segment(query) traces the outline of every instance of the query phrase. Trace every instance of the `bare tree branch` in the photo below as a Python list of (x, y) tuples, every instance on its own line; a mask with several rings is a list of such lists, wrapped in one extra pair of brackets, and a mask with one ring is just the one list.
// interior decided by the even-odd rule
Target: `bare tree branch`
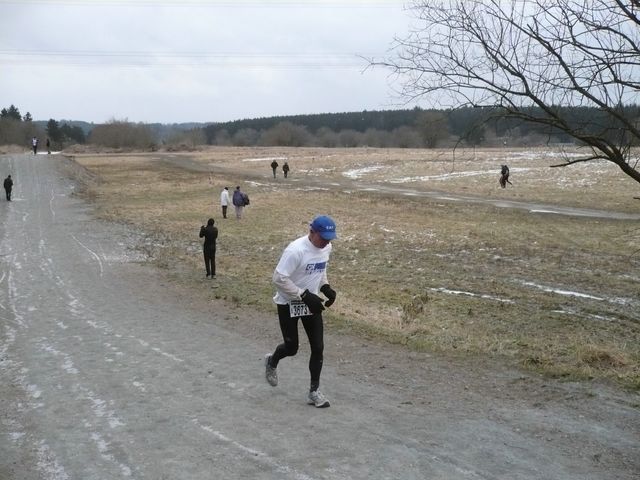
[[(571, 159), (555, 166), (568, 166), (577, 163), (604, 159), (617, 165), (624, 173), (640, 183), (637, 157), (632, 156), (632, 145), (640, 145), (640, 119), (636, 117), (637, 108), (628, 108), (636, 103), (640, 92), (640, 0), (535, 0), (506, 2), (502, 0), (414, 0), (409, 6), (419, 23), (411, 34), (396, 41), (394, 57), (381, 61), (370, 60), (371, 65), (388, 67), (402, 79), (402, 94), (409, 99), (437, 98), (437, 104), (452, 107), (493, 107), (494, 114), (548, 127), (550, 131), (562, 132), (590, 148), (592, 153), (580, 159)], [(569, 107), (595, 108), (600, 114), (597, 118), (578, 122), (568, 114)]]

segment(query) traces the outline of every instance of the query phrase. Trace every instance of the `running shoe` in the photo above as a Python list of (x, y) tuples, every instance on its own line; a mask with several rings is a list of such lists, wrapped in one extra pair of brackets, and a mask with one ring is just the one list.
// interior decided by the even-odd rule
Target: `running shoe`
[(278, 379), (277, 372), (276, 368), (270, 367), (270, 362), (272, 355), (268, 353), (265, 357), (265, 376), (267, 381), (270, 385), (274, 387), (278, 385)]
[(330, 406), (329, 402), (326, 398), (318, 389), (314, 391), (310, 391), (308, 397), (308, 404), (313, 405), (317, 408), (325, 408)]

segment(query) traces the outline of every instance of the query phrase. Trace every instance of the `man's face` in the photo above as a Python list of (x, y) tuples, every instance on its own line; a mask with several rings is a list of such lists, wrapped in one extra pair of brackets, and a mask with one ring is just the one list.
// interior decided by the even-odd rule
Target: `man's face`
[(331, 242), (330, 240), (326, 240), (321, 237), (320, 234), (312, 230), (311, 230), (309, 234), (309, 239), (313, 245), (317, 248), (323, 249), (324, 248)]

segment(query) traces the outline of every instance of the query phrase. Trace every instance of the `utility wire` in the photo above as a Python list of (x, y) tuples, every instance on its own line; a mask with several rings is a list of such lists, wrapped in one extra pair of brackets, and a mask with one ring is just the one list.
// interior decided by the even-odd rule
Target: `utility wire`
[(404, 2), (400, 0), (327, 0), (319, 1), (315, 0), (303, 1), (273, 1), (237, 0), (232, 2), (228, 1), (204, 0), (167, 1), (157, 0), (98, 0), (94, 1), (90, 0), (0, 0), (0, 5), (42, 5), (65, 6), (102, 7), (180, 7), (245, 8), (333, 8), (394, 8), (403, 7)]
[(157, 67), (180, 66), (209, 67), (219, 66), (241, 68), (245, 67), (252, 68), (264, 67), (273, 68), (364, 68), (363, 56), (349, 53), (254, 53), (232, 52), (194, 52), (110, 51), (82, 51), (78, 50), (60, 51), (38, 50), (0, 50), (0, 64), (11, 65), (101, 66), (106, 67), (122, 66), (135, 67)]

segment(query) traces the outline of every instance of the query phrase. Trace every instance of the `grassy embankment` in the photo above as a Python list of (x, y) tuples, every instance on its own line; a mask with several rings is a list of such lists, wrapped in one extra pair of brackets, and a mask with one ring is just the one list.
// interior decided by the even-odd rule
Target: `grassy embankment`
[[(340, 298), (327, 316), (332, 328), (343, 328), (375, 335), (411, 348), (456, 355), (486, 355), (553, 376), (571, 379), (610, 379), (632, 389), (640, 389), (640, 228), (638, 222), (533, 214), (529, 211), (359, 190), (352, 177), (362, 176), (361, 182), (385, 181), (390, 186), (433, 189), (496, 198), (628, 211), (639, 210), (632, 198), (635, 185), (607, 166), (549, 170), (549, 158), (509, 156), (502, 152), (476, 152), (451, 160), (445, 153), (395, 150), (230, 149), (220, 148), (189, 155), (172, 154), (170, 162), (160, 154), (139, 155), (79, 156), (75, 159), (101, 179), (86, 191), (96, 203), (100, 217), (133, 224), (158, 240), (149, 253), (157, 265), (172, 271), (174, 280), (216, 298), (272, 313), (270, 277), (284, 245), (306, 231), (309, 220), (317, 213), (328, 213), (338, 221), (339, 232), (330, 269), (330, 279)], [(205, 283), (197, 229), (212, 215), (220, 228), (217, 288), (211, 290)], [(238, 183), (250, 193), (252, 202), (243, 221), (221, 218), (218, 198), (223, 185), (232, 188)], [(272, 180), (268, 157), (288, 157), (293, 178)], [(504, 191), (497, 187), (498, 164), (508, 160), (515, 186)]]

